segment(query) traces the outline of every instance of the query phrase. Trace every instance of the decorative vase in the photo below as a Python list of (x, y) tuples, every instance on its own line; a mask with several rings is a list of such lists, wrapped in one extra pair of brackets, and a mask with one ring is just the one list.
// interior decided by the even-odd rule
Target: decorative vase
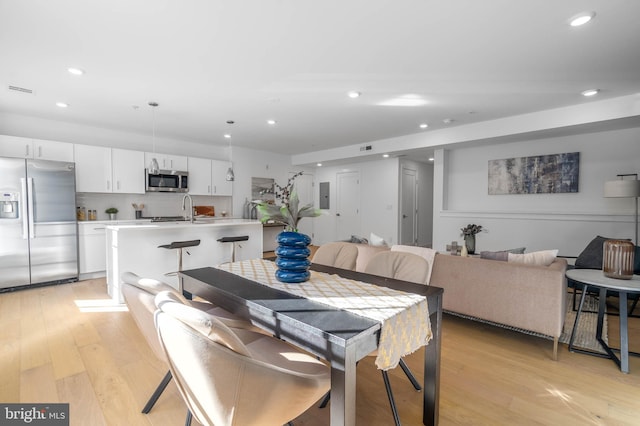
[(308, 246), (311, 241), (310, 237), (302, 233), (285, 231), (278, 234), (276, 240), (279, 246), (275, 249), (277, 270), (275, 276), (278, 281), (286, 283), (300, 283), (308, 280), (310, 276), (309, 268), (310, 264), (309, 258), (310, 252)]
[(634, 244), (626, 240), (606, 240), (603, 245), (603, 272), (606, 277), (618, 279), (632, 279), (634, 271), (634, 256), (635, 248)]
[(465, 235), (464, 237), (465, 245), (468, 254), (471, 255), (475, 254), (475, 250), (476, 240), (475, 235)]

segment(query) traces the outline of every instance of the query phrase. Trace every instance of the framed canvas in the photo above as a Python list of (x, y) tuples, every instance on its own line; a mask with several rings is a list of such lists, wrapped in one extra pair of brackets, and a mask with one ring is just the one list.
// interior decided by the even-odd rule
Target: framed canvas
[(578, 193), (580, 152), (565, 153), (494, 160), (490, 160), (488, 166), (488, 195), (552, 193)]

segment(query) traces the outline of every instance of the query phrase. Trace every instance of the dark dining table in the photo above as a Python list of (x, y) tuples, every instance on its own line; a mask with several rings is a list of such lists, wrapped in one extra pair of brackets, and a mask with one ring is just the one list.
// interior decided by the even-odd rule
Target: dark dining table
[[(206, 267), (179, 272), (184, 291), (205, 299), (247, 320), (278, 337), (318, 356), (328, 361), (331, 367), (331, 386), (330, 425), (354, 426), (356, 422), (356, 363), (377, 348), (381, 327), (380, 322), (273, 288), (235, 274), (213, 267)], [(425, 347), (424, 356), (423, 399), (423, 425), (438, 425), (442, 306), (443, 289), (399, 280), (321, 265), (312, 264), (312, 270), (419, 295), (426, 296), (433, 337)]]

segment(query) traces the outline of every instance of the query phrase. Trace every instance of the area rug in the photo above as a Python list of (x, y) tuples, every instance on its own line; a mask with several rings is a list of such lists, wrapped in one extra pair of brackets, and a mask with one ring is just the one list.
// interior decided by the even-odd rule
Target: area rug
[[(587, 295), (574, 340), (574, 346), (580, 348), (602, 353), (606, 353), (596, 339), (597, 319), (597, 313), (590, 312), (597, 312), (598, 306), (598, 298), (591, 295)], [(572, 295), (568, 293), (567, 298), (566, 315), (562, 333), (559, 339), (559, 343), (564, 343), (568, 345), (571, 335), (577, 312), (573, 311), (572, 302)], [(496, 323), (465, 315), (445, 310), (446, 313), (456, 316), (481, 322), (535, 336), (547, 339), (554, 340), (549, 336), (523, 329)], [(608, 336), (607, 332), (608, 328), (607, 316), (605, 312), (602, 337), (604, 341), (608, 344)]]
[[(584, 304), (583, 309), (574, 340), (574, 346), (602, 353), (606, 353), (595, 338), (597, 326), (597, 314), (592, 312), (597, 312), (598, 308), (598, 298), (591, 295), (587, 295)], [(567, 301), (567, 311), (562, 334), (559, 339), (560, 342), (568, 344), (570, 339), (577, 312), (573, 311), (572, 300), (572, 296), (568, 294)], [(607, 316), (605, 312), (603, 327), (603, 340), (608, 344), (608, 333), (607, 335), (608, 325)]]

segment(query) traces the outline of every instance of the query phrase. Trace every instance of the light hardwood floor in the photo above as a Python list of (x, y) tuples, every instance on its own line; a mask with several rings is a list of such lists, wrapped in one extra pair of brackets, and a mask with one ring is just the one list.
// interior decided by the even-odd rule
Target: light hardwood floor
[[(128, 312), (115, 310), (102, 300), (108, 299), (104, 279), (0, 294), (0, 402), (69, 402), (71, 425), (180, 425), (184, 423), (185, 408), (174, 384), (170, 384), (149, 415), (140, 414), (140, 410), (166, 371), (149, 349)], [(552, 342), (545, 340), (446, 315), (443, 321), (440, 417), (440, 425), (640, 425), (640, 358), (631, 357), (630, 374), (622, 374), (612, 361), (568, 352), (565, 344), (560, 346), (558, 362), (551, 361)], [(381, 376), (369, 357), (358, 364), (358, 425), (391, 425), (392, 421)], [(390, 374), (403, 425), (420, 425), (422, 394), (415, 392), (400, 370), (396, 369)], [(328, 425), (328, 411), (314, 407), (294, 421), (296, 426)], [(418, 376), (422, 373), (423, 352), (419, 351), (405, 359)], [(632, 318), (630, 335), (636, 350), (640, 344), (640, 321)]]

